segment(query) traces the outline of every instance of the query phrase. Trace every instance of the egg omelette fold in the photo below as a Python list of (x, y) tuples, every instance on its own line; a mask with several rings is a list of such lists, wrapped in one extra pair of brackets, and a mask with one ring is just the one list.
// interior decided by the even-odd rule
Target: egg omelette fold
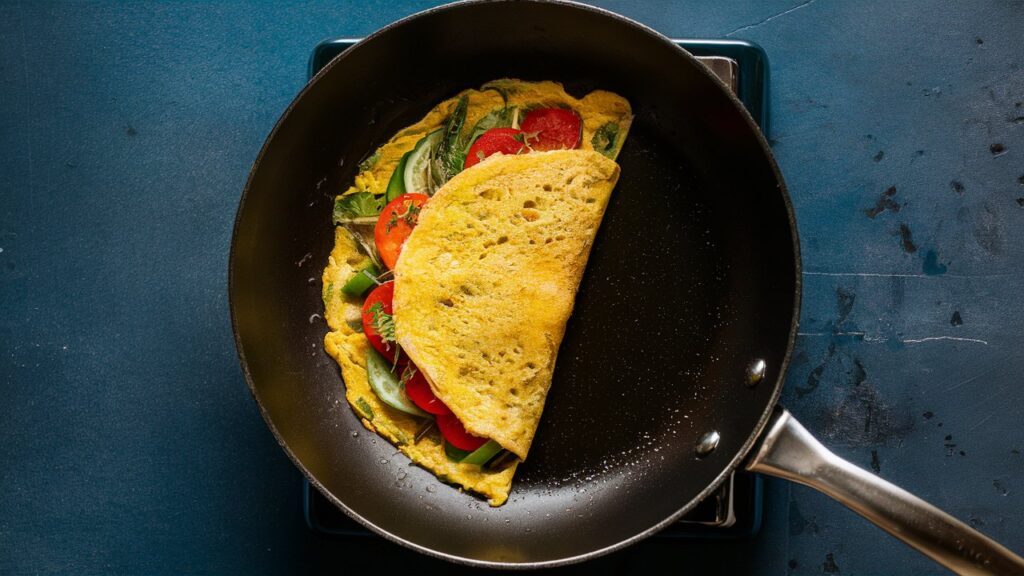
[(454, 413), (472, 435), (493, 439), (525, 461), (551, 384), (555, 361), (591, 246), (619, 174), (618, 164), (595, 151), (565, 150), (493, 157), (451, 179), (424, 207), (395, 269), (394, 313), (397, 341), (426, 377), (433, 391)]
[[(479, 90), (467, 90), (437, 105), (420, 121), (400, 131), (366, 160), (347, 193), (364, 192), (381, 195), (401, 157), (426, 135), (440, 128), (462, 97), (468, 98), (467, 127), (501, 106), (560, 106), (574, 109), (582, 119), (580, 150), (493, 156), (455, 176), (434, 194), (408, 242), (396, 266), (395, 323), (399, 341), (430, 382), (432, 391), (454, 411), (470, 433), (491, 437), (522, 460), (528, 453), (550, 383), (557, 351), (593, 238), (619, 172), (615, 162), (633, 119), (628, 102), (616, 94), (596, 90), (578, 100), (565, 92), (560, 84), (503, 79), (488, 83)], [(416, 439), (423, 422), (380, 401), (369, 386), (366, 365), (369, 342), (361, 331), (361, 302), (338, 289), (370, 260), (348, 229), (335, 228), (335, 243), (322, 277), (325, 315), (330, 331), (325, 337), (325, 349), (340, 365), (347, 399), (365, 427), (388, 439), (413, 461), (445, 481), (486, 497), (494, 507), (506, 502), (517, 463), (496, 470), (455, 462), (446, 457), (443, 440), (435, 431)], [(494, 326), (495, 308), (483, 316), (479, 303), (502, 300), (499, 294), (510, 296), (503, 306), (521, 302), (518, 340), (511, 324)], [(446, 217), (468, 218), (483, 211), (489, 214), (462, 233), (446, 223)], [(487, 274), (487, 278), (466, 278), (455, 260)], [(459, 328), (474, 320), (484, 339), (474, 340), (469, 332)], [(496, 329), (502, 333), (501, 349), (491, 346)], [(431, 279), (445, 278), (435, 291), (427, 288)], [(436, 307), (447, 308), (451, 315), (437, 316)], [(444, 351), (442, 343), (459, 341), (459, 345)], [(443, 259), (449, 266), (445, 269), (436, 268)]]

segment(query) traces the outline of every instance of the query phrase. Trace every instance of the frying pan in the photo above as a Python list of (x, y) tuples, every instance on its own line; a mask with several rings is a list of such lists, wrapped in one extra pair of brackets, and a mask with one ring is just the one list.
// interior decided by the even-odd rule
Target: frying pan
[[(326, 497), (363, 525), (391, 540), (432, 555), (469, 564), (511, 568), (560, 565), (601, 555), (646, 537), (685, 514), (739, 468), (787, 478), (819, 489), (949, 568), (959, 572), (1024, 573), (1024, 560), (920, 499), (832, 455), (777, 404), (797, 328), (801, 283), (797, 232), (788, 193), (765, 140), (735, 97), (703, 65), (655, 31), (607, 11), (566, 2), (463, 2), (426, 11), (383, 28), (334, 60), (295, 98), (269, 136), (254, 165), (237, 211), (229, 268), (230, 304), (242, 368), (265, 420), (288, 455)], [(491, 509), (475, 497), (443, 485), (430, 473), (412, 466), (392, 445), (365, 431), (347, 405), (338, 368), (324, 352), (320, 274), (332, 246), (331, 199), (356, 175), (358, 162), (399, 129), (415, 122), (440, 100), (498, 77), (559, 80), (577, 97), (599, 87), (628, 97), (637, 116), (619, 160), (621, 177), (597, 237), (559, 355), (553, 383), (529, 459), (520, 467), (509, 502)]]

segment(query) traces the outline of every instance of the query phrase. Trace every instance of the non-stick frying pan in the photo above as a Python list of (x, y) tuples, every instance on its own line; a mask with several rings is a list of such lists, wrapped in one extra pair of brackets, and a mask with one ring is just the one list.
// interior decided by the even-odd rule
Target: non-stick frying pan
[[(387, 538), (435, 556), (469, 563), (505, 567), (557, 565), (597, 556), (648, 536), (690, 509), (739, 467), (792, 479), (822, 490), (955, 571), (1024, 572), (1024, 561), (937, 509), (830, 454), (777, 404), (796, 330), (800, 295), (800, 264), (795, 222), (785, 186), (762, 135), (738, 101), (707, 69), (660, 34), (615, 14), (575, 4), (518, 1), (462, 3), (427, 11), (390, 25), (344, 53), (319, 73), (286, 110), (258, 156), (239, 206), (230, 260), (230, 299), (237, 345), (246, 377), (267, 422), (282, 446), (318, 489), (351, 516)], [(629, 98), (637, 116), (619, 160), (622, 174), (595, 243), (558, 358), (554, 381), (529, 459), (521, 466), (508, 504), (492, 509), (475, 497), (441, 484), (432, 474), (412, 466), (391, 444), (365, 431), (346, 404), (339, 370), (324, 352), (320, 273), (332, 245), (331, 200), (355, 175), (359, 161), (391, 135), (460, 90), (500, 77), (558, 80), (578, 96), (599, 87)]]

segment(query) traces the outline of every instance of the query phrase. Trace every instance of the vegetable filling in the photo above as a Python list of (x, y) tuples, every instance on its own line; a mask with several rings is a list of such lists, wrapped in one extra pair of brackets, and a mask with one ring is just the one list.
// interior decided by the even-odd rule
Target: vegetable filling
[[(396, 341), (392, 305), (394, 282), (383, 280), (391, 275), (405, 242), (415, 227), (422, 207), (436, 191), (455, 175), (495, 154), (522, 154), (537, 150), (574, 149), (580, 146), (582, 127), (580, 116), (574, 110), (563, 108), (527, 107), (523, 109), (506, 104), (480, 118), (470, 130), (466, 130), (467, 99), (463, 96), (441, 128), (422, 137), (412, 149), (401, 156), (383, 194), (355, 190), (339, 197), (334, 206), (334, 223), (350, 230), (372, 262), (354, 274), (340, 289), (352, 298), (366, 295), (362, 308), (362, 328), (371, 346), (366, 357), (367, 374), (371, 389), (383, 403), (404, 413), (425, 420), (415, 440), (420, 441), (435, 426), (443, 437), (445, 453), (453, 462), (498, 469), (512, 460), (497, 442), (471, 434), (451, 411), (434, 393), (422, 372), (401, 351)], [(615, 135), (606, 129), (601, 143), (608, 149)], [(372, 411), (364, 409), (364, 416), (372, 419)]]

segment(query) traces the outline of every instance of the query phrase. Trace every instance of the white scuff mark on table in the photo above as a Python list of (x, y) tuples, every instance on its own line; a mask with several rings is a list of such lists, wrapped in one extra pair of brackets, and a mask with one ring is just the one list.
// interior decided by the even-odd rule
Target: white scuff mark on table
[(953, 341), (964, 342), (979, 343), (985, 345), (989, 345), (989, 342), (981, 339), (946, 336), (932, 336), (930, 337), (926, 337), (919, 339), (906, 339), (902, 340), (903, 343), (910, 344), (922, 343), (932, 341), (940, 341), (944, 340)]
[(782, 12), (770, 16), (750, 25), (743, 26), (725, 34), (724, 36), (728, 37), (736, 33), (752, 29), (763, 25), (771, 21), (794, 12), (810, 5), (818, 0), (806, 0), (806, 1)]

